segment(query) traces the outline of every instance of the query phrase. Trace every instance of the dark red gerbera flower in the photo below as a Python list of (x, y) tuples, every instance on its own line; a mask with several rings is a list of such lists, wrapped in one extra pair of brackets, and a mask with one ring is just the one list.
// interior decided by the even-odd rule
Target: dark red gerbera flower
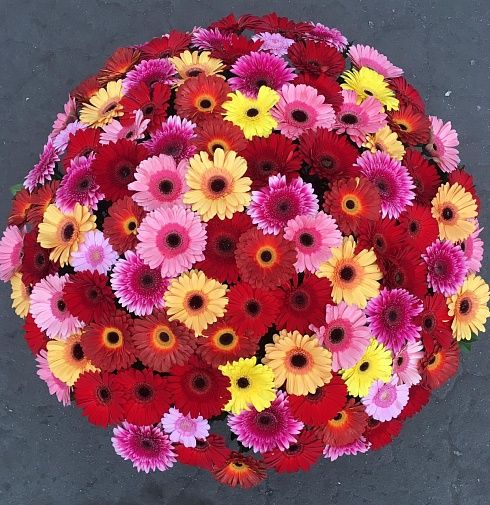
[(448, 309), (445, 297), (439, 293), (432, 295), (426, 295), (423, 301), (423, 311), (417, 316), (416, 321), (417, 325), (421, 327), (421, 331), (422, 337), (427, 338), (434, 339), (442, 346), (448, 348), (454, 340), (451, 328), (452, 319), (448, 313)]
[(23, 188), (17, 192), (13, 198), (12, 205), (8, 219), (8, 224), (11, 225), (19, 226), (23, 225), (27, 221), (28, 213), (31, 208), (32, 204), (32, 194), (25, 188)]
[(259, 485), (266, 477), (266, 472), (264, 463), (250, 456), (245, 456), (237, 452), (231, 452), (222, 466), (218, 467), (213, 470), (213, 475), (220, 483), (225, 484), (231, 487), (235, 487), (239, 486), (243, 488), (250, 488)]
[(179, 463), (190, 465), (210, 471), (223, 467), (231, 452), (227, 446), (223, 437), (217, 434), (212, 433), (205, 439), (196, 440), (196, 447), (186, 447), (179, 443), (175, 447)]
[(107, 372), (84, 372), (77, 380), (74, 386), (74, 395), (76, 404), (82, 409), (83, 415), (87, 417), (90, 423), (100, 426), (106, 427), (121, 422), (124, 418), (124, 407), (126, 400), (125, 391), (117, 377)]
[(117, 380), (122, 387), (126, 400), (124, 404), (124, 418), (129, 422), (138, 425), (150, 425), (159, 422), (164, 414), (169, 408), (170, 404), (166, 382), (166, 379), (158, 375), (154, 374), (152, 370), (146, 369), (142, 371), (133, 368), (118, 372)]
[(142, 145), (125, 139), (121, 139), (116, 142), (101, 146), (93, 163), (92, 168), (93, 172), (102, 192), (105, 194), (106, 199), (115, 201), (126, 196), (131, 196), (131, 192), (128, 188), (128, 184), (134, 181), (134, 173), (139, 163), (145, 159), (148, 155), (147, 149)]
[(241, 129), (229, 121), (218, 118), (212, 117), (200, 123), (196, 128), (195, 132), (196, 134), (194, 142), (197, 152), (206, 151), (212, 157), (216, 149), (220, 148), (227, 152), (232, 150), (241, 154), (248, 144)]
[(319, 94), (325, 96), (325, 103), (331, 104), (336, 112), (338, 111), (343, 103), (343, 99), (341, 93), (342, 89), (339, 84), (335, 79), (324, 74), (318, 75), (313, 75), (309, 73), (302, 73), (297, 76), (293, 82), (294, 85), (303, 84), (308, 85), (315, 88)]
[(33, 318), (31, 314), (29, 313), (26, 318), (23, 326), (24, 332), (24, 337), (29, 348), (34, 355), (38, 355), (41, 350), (46, 350), (46, 345), (49, 339), (45, 333), (38, 327)]
[(398, 110), (390, 112), (388, 116), (389, 123), (392, 131), (396, 132), (400, 140), (404, 143), (413, 146), (419, 144), (426, 144), (430, 141), (431, 125), (429, 118), (412, 105), (402, 104)]
[(87, 78), (83, 81), (70, 92), (70, 96), (74, 98), (79, 106), (83, 103), (88, 102), (91, 97), (101, 88), (101, 84), (100, 84), (96, 75)]
[(69, 280), (64, 286), (63, 293), (63, 298), (70, 313), (86, 323), (99, 322), (108, 315), (114, 313), (115, 308), (114, 297), (111, 287), (108, 284), (108, 277), (104, 274), (97, 272), (83, 271), (70, 275)]
[(408, 207), (406, 211), (399, 216), (400, 226), (403, 230), (403, 240), (406, 246), (411, 248), (420, 253), (424, 252), (429, 245), (437, 239), (439, 232), (438, 224), (432, 215), (430, 208), (416, 203), (415, 205)]
[(141, 53), (137, 48), (131, 47), (122, 47), (115, 50), (112, 55), (108, 58), (99, 72), (97, 77), (100, 84), (104, 86), (109, 82), (124, 78), (127, 72), (131, 70), (141, 59)]
[(229, 379), (222, 375), (220, 371), (201, 360), (195, 356), (191, 356), (187, 365), (173, 367), (170, 371), (170, 377), (168, 377), (167, 387), (171, 397), (172, 403), (185, 415), (190, 414), (194, 417), (201, 415), (207, 419), (220, 414), (223, 407), (230, 400), (230, 394), (227, 388), (229, 387)]
[(234, 14), (229, 14), (228, 16), (224, 17), (219, 20), (212, 23), (209, 27), (211, 29), (216, 28), (223, 32), (227, 33), (231, 33), (240, 34), (243, 30), (253, 28), (253, 22), (256, 17), (249, 15), (245, 15), (241, 16), (237, 19)]
[(261, 16), (248, 16), (247, 23), (247, 27), (253, 29), (255, 33), (267, 32), (274, 33), (279, 33), (286, 37), (295, 39), (300, 38), (302, 34), (309, 33), (312, 29), (312, 24), (305, 22), (296, 22), (285, 17), (280, 17), (274, 12)]
[(469, 192), (475, 200), (477, 207), (478, 212), (480, 208), (480, 198), (477, 193), (474, 184), (472, 175), (466, 172), (464, 168), (459, 168), (451, 172), (448, 176), (448, 182), (452, 185), (458, 183), (465, 189), (465, 191)]
[(65, 154), (62, 161), (65, 171), (69, 168), (72, 160), (80, 156), (89, 157), (89, 155), (98, 153), (101, 146), (99, 143), (100, 133), (100, 129), (96, 128), (88, 128), (77, 130), (74, 134), (70, 134), (68, 143)]
[(262, 41), (260, 40), (254, 41), (244, 36), (232, 34), (228, 40), (223, 40), (221, 46), (213, 49), (211, 55), (216, 58), (221, 59), (226, 65), (232, 65), (240, 57), (247, 54), (258, 51), (262, 45)]
[(429, 401), (431, 396), (431, 390), (423, 385), (418, 384), (410, 387), (409, 392), (409, 397), (408, 402), (400, 414), (398, 418), (403, 421), (418, 414), (422, 409)]
[(37, 242), (38, 230), (36, 226), (24, 236), (23, 246), (22, 269), (21, 267), (23, 281), (26, 286), (36, 284), (48, 275), (56, 272), (58, 265), (49, 260), (50, 250), (42, 248), (40, 244)]
[(417, 90), (411, 85), (407, 81), (404, 77), (397, 77), (389, 80), (389, 85), (391, 89), (395, 92), (396, 97), (399, 101), (401, 105), (410, 105), (412, 106), (421, 113), (425, 113), (425, 105), (424, 101)]
[(400, 247), (403, 241), (403, 229), (397, 225), (395, 221), (388, 218), (385, 218), (374, 221), (363, 220), (360, 224), (358, 231), (357, 246), (356, 251), (373, 248), (378, 259), (385, 259), (389, 256), (395, 254)]
[(367, 441), (371, 443), (371, 450), (378, 450), (391, 443), (393, 439), (399, 435), (403, 426), (403, 422), (399, 417), (386, 422), (380, 422), (372, 418), (369, 418), (364, 436), (366, 437)]
[(436, 166), (425, 158), (418, 150), (407, 149), (403, 159), (403, 164), (407, 169), (414, 182), (415, 188), (414, 187), (415, 198), (414, 202), (427, 206), (431, 206), (431, 201), (434, 197), (441, 182)]
[(178, 55), (178, 54), (187, 49), (191, 41), (191, 35), (180, 31), (172, 30), (167, 36), (154, 38), (139, 47), (142, 55), (142, 59), (149, 59), (164, 58)]
[(288, 55), (292, 63), (299, 71), (318, 76), (323, 74), (331, 77), (335, 79), (343, 72), (345, 65), (345, 61), (342, 55), (335, 48), (321, 42), (315, 42), (310, 40), (293, 43), (288, 50)]
[(28, 212), (28, 221), (33, 227), (37, 227), (43, 220), (44, 212), (51, 203), (54, 203), (56, 192), (61, 182), (59, 179), (54, 181), (51, 181), (43, 186), (36, 189), (32, 194), (32, 204)]
[(431, 389), (437, 389), (444, 385), (446, 382), (456, 374), (459, 367), (460, 352), (458, 343), (455, 339), (448, 347), (442, 347), (436, 340), (424, 337), (423, 341), (425, 349), (425, 355), (419, 364), (422, 377), (422, 383)]

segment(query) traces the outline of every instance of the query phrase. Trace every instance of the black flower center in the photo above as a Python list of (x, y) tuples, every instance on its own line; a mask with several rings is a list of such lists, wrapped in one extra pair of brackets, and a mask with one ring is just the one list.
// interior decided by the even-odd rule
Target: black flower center
[(202, 296), (197, 294), (190, 296), (189, 303), (189, 307), (194, 310), (198, 310), (202, 308), (204, 304), (204, 300)]
[(445, 207), (442, 212), (442, 215), (443, 219), (448, 221), (452, 219), (454, 217), (454, 213), (452, 209), (448, 207)]
[(154, 276), (148, 272), (141, 277), (140, 282), (141, 286), (145, 288), (150, 288), (154, 286), (155, 282)]
[(334, 328), (330, 331), (329, 338), (330, 342), (334, 343), (332, 344), (337, 344), (341, 342), (344, 338), (345, 334), (344, 329), (340, 327), (336, 327), (338, 328)]
[(130, 221), (127, 226), (129, 231), (134, 231), (137, 227), (137, 223), (134, 221)]
[(246, 113), (248, 117), (256, 117), (259, 113), (258, 109), (254, 108), (249, 108)]
[(296, 309), (304, 310), (309, 304), (309, 298), (307, 294), (303, 291), (298, 291), (294, 293), (293, 293), (291, 297), (291, 305)]
[(141, 384), (137, 386), (136, 391), (136, 397), (143, 401), (149, 401), (153, 396), (153, 388), (148, 384)]
[(411, 221), (409, 225), (409, 229), (412, 234), (414, 234), (418, 232), (419, 228), (419, 224), (415, 221)]
[(370, 364), (369, 366), (369, 362), (363, 362), (360, 366), (360, 368), (359, 366), (360, 371), (364, 372), (369, 369)]
[(171, 339), (170, 335), (165, 331), (161, 331), (158, 335), (159, 340), (164, 343), (168, 343)]
[(310, 247), (314, 245), (314, 238), (312, 234), (310, 233), (305, 232), (300, 235), (299, 240), (302, 245), (306, 247)]
[(229, 237), (227, 236), (223, 236), (219, 238), (217, 243), (219, 251), (223, 253), (231, 253), (235, 249), (234, 245), (234, 241)]
[(264, 79), (259, 79), (256, 81), (256, 85), (259, 89), (262, 86), (266, 86), (268, 84), (266, 80)]
[(173, 182), (170, 180), (161, 180), (159, 184), (159, 190), (162, 194), (167, 195), (172, 193), (174, 186)]
[(171, 232), (173, 233), (169, 233), (166, 237), (166, 244), (171, 248), (175, 248), (179, 247), (182, 243), (182, 239), (181, 235), (175, 232)]
[(252, 316), (256, 316), (259, 314), (260, 310), (260, 305), (258, 301), (254, 300), (250, 300), (245, 304), (245, 308), (248, 314)]
[(466, 314), (470, 311), (471, 307), (471, 301), (468, 299), (466, 298), (462, 300), (459, 305), (459, 310), (462, 315)]
[(430, 331), (434, 328), (435, 324), (435, 319), (434, 315), (428, 315), (424, 318), (423, 322), (423, 326), (426, 331)]
[(356, 209), (355, 208), (355, 203), (352, 199), (348, 199), (345, 203), (346, 208), (350, 210)]
[(356, 124), (358, 121), (358, 119), (356, 115), (349, 113), (342, 115), (341, 120), (343, 123), (350, 124)]
[(200, 102), (200, 107), (203, 109), (208, 109), (210, 108), (212, 104), (210, 100), (208, 99), (202, 99)]
[(197, 390), (200, 391), (207, 389), (208, 385), (208, 380), (205, 376), (199, 375), (197, 375), (193, 377), (192, 382), (193, 387)]
[(220, 344), (224, 346), (228, 346), (232, 344), (234, 340), (234, 338), (233, 334), (227, 332), (220, 335), (218, 341), (219, 339)]
[(225, 189), (226, 185), (226, 181), (222, 178), (214, 178), (210, 183), (210, 188), (212, 192), (216, 193), (220, 193)]
[(397, 365), (399, 368), (402, 364), (404, 360), (403, 357), (404, 356), (399, 356), (397, 359)]
[(364, 93), (369, 96), (373, 96), (373, 94), (370, 90), (366, 89), (364, 89)]
[(296, 353), (295, 355), (294, 353), (290, 359), (291, 364), (295, 367), (297, 368), (301, 368), (305, 367), (308, 362), (308, 361), (305, 355), (301, 353)]
[(110, 331), (107, 335), (107, 340), (110, 344), (114, 344), (113, 345), (118, 343), (120, 339), (120, 335), (116, 332), (114, 331)]
[(57, 301), (57, 308), (60, 312), (64, 312), (66, 309), (66, 302), (65, 304), (64, 300), (61, 299)]
[(294, 110), (291, 114), (292, 118), (297, 122), (302, 123), (307, 121), (308, 120), (308, 116), (306, 112), (302, 110)]
[(46, 262), (46, 258), (43, 252), (39, 252), (35, 257), (35, 264), (39, 267), (44, 267), (44, 266)]
[(100, 386), (97, 391), (97, 396), (100, 401), (100, 402), (105, 404), (110, 402), (111, 398), (111, 393), (110, 389), (106, 386)]
[(199, 76), (202, 72), (202, 70), (197, 68), (195, 68), (187, 71), (187, 76), (190, 77), (195, 77)]
[(68, 241), (70, 241), (74, 235), (75, 229), (74, 225), (71, 223), (69, 223), (65, 225), (62, 231), (63, 240)]
[(334, 160), (329, 156), (323, 156), (321, 159), (320, 163), (323, 168), (327, 169), (331, 169), (334, 165)]
[(123, 165), (119, 167), (117, 172), (119, 176), (123, 179), (127, 179), (131, 174), (132, 171), (130, 167), (126, 165)]
[(345, 266), (341, 268), (340, 273), (340, 278), (345, 281), (350, 281), (353, 279), (354, 275), (354, 269), (350, 266)]
[(79, 190), (84, 191), (88, 189), (90, 185), (91, 181), (89, 180), (91, 179), (85, 178), (80, 181), (78, 186), (79, 188)]
[(258, 424), (264, 427), (268, 427), (274, 424), (275, 424), (275, 418), (272, 413), (264, 412), (260, 414), (259, 415), (257, 419), (258, 423)]
[(397, 310), (394, 308), (392, 308), (387, 311), (386, 316), (387, 320), (391, 323), (395, 323), (397, 322), (399, 318), (399, 314)]
[(274, 166), (274, 165), (271, 161), (267, 160), (268, 161), (263, 161), (259, 166), (261, 171), (265, 173), (269, 173), (273, 170)]
[(82, 347), (80, 343), (78, 343), (78, 342), (74, 344), (72, 348), (72, 355), (75, 360), (80, 361), (84, 359), (84, 352)]
[(240, 377), (236, 382), (237, 386), (242, 389), (247, 389), (245, 388), (249, 387), (250, 383), (247, 377)]
[(273, 257), (272, 252), (268, 250), (263, 250), (265, 251), (262, 251), (260, 256), (261, 260), (265, 263), (269, 263), (272, 259)]

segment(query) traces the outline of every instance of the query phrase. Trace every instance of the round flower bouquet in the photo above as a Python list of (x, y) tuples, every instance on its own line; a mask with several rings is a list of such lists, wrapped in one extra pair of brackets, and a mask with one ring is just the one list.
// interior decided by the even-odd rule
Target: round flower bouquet
[[(188, 33), (175, 31), (141, 45), (117, 49), (98, 72), (75, 88), (55, 122), (38, 161), (14, 193), (8, 225), (0, 242), (0, 278), (12, 285), (13, 308), (25, 321), (25, 338), (37, 362), (39, 376), (63, 405), (75, 404), (93, 425), (113, 428), (113, 449), (139, 471), (164, 471), (177, 463), (208, 469), (220, 483), (248, 488), (262, 482), (268, 470), (280, 472), (307, 470), (322, 457), (332, 460), (382, 448), (401, 432), (403, 423), (428, 403), (431, 394), (457, 372), (461, 347), (468, 349), (488, 317), (489, 287), (478, 274), (484, 250), (478, 222), (479, 201), (471, 176), (460, 165), (457, 134), (450, 123), (428, 114), (421, 96), (403, 77), (403, 71), (372, 47), (350, 43), (336, 28), (269, 15), (226, 18)], [(212, 432), (213, 420), (227, 422), (228, 437)]]

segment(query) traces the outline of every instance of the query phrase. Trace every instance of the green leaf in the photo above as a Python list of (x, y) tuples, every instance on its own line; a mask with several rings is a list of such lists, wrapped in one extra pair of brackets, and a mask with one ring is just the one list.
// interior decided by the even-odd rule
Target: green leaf
[(21, 190), (23, 186), (21, 182), (10, 187), (10, 191), (13, 196), (14, 196)]
[(468, 341), (462, 340), (460, 341), (459, 342), (459, 346), (462, 351), (469, 352), (471, 351), (472, 344), (471, 341)]

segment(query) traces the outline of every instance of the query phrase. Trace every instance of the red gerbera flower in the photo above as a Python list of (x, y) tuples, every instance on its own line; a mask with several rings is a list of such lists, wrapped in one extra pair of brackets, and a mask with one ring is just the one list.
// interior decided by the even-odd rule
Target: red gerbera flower
[(37, 242), (38, 230), (36, 226), (24, 236), (23, 246), (22, 269), (21, 267), (23, 281), (26, 286), (33, 285), (44, 279), (48, 275), (56, 272), (58, 265), (49, 260), (50, 250), (42, 248), (40, 244)]
[(98, 272), (82, 271), (71, 275), (63, 290), (63, 298), (70, 313), (86, 323), (99, 322), (108, 315), (114, 313), (115, 308), (114, 297), (112, 290), (108, 284), (108, 277), (104, 274)]
[(322, 74), (332, 77), (336, 79), (343, 71), (345, 66), (345, 61), (342, 55), (334, 48), (321, 42), (315, 42), (310, 40), (293, 43), (288, 50), (288, 55), (293, 65), (300, 71), (317, 76)]
[(437, 389), (444, 385), (446, 382), (456, 374), (459, 367), (459, 357), (460, 353), (458, 343), (454, 340), (448, 347), (444, 348), (434, 339), (431, 343), (429, 338), (424, 338), (425, 355), (420, 364), (422, 379), (422, 383), (431, 389)]
[(253, 28), (253, 22), (256, 18), (255, 16), (247, 15), (240, 16), (237, 20), (234, 14), (229, 14), (229, 15), (219, 20), (212, 23), (208, 28), (216, 28), (223, 32), (228, 33), (233, 33), (240, 34), (243, 30)]
[(318, 460), (322, 454), (324, 445), (316, 436), (312, 431), (303, 430), (296, 438), (296, 442), (290, 444), (288, 448), (283, 451), (276, 449), (263, 454), (264, 463), (270, 468), (274, 468), (278, 473), (295, 472), (302, 470), (309, 470)]
[(223, 466), (218, 467), (213, 470), (214, 477), (221, 483), (233, 487), (239, 486), (243, 488), (249, 488), (259, 485), (266, 477), (266, 472), (264, 463), (250, 456), (245, 456), (237, 452), (231, 452), (228, 457)]
[(17, 192), (13, 198), (12, 205), (8, 219), (8, 224), (11, 225), (20, 226), (24, 224), (27, 219), (28, 213), (31, 208), (32, 204), (32, 195), (27, 189), (23, 188)]
[(425, 158), (418, 150), (407, 149), (403, 159), (403, 164), (407, 169), (413, 180), (415, 186), (414, 190), (415, 196), (414, 202), (426, 206), (430, 206), (433, 199), (441, 182), (436, 166)]
[(358, 231), (357, 247), (356, 251), (373, 248), (378, 259), (384, 259), (391, 255), (395, 254), (401, 246), (403, 239), (403, 229), (397, 225), (395, 221), (388, 218), (385, 218), (374, 221), (363, 220), (360, 224)]
[(334, 417), (342, 410), (346, 403), (347, 397), (347, 388), (342, 378), (338, 374), (333, 374), (331, 381), (327, 384), (319, 388), (312, 394), (310, 393), (303, 396), (289, 395), (289, 403), (294, 416), (299, 420), (310, 426), (321, 426)]
[(206, 439), (196, 440), (196, 447), (186, 447), (179, 443), (175, 447), (179, 463), (190, 465), (210, 471), (223, 467), (231, 452), (226, 445), (225, 440), (221, 435), (211, 433)]
[(424, 101), (417, 90), (411, 85), (407, 81), (404, 77), (397, 77), (389, 80), (390, 87), (395, 93), (396, 97), (399, 101), (401, 105), (410, 105), (412, 106), (421, 113), (425, 113), (425, 105)]
[(205, 151), (212, 157), (215, 150), (219, 148), (223, 149), (225, 153), (232, 150), (241, 154), (242, 151), (247, 147), (248, 143), (245, 138), (241, 129), (229, 121), (212, 117), (200, 123), (196, 128), (195, 132), (196, 136), (194, 141), (197, 152)]
[(465, 191), (469, 192), (475, 200), (477, 207), (478, 212), (480, 208), (480, 198), (477, 193), (474, 184), (473, 180), (473, 176), (464, 170), (464, 168), (459, 168), (451, 172), (448, 176), (448, 182), (452, 185), (458, 183), (465, 189)]
[(124, 418), (124, 412), (123, 408), (126, 401), (125, 392), (119, 380), (113, 375), (106, 372), (84, 372), (77, 380), (74, 386), (74, 395), (76, 404), (82, 409), (83, 415), (87, 417), (89, 422), (96, 425), (106, 427), (121, 422)]
[(399, 419), (403, 421), (408, 418), (412, 417), (421, 411), (424, 406), (429, 402), (431, 395), (431, 390), (423, 385), (418, 384), (410, 387), (409, 392), (409, 397), (408, 402), (400, 414)]
[(388, 118), (391, 129), (396, 132), (400, 140), (404, 143), (412, 146), (419, 144), (426, 144), (430, 141), (431, 128), (431, 124), (428, 117), (412, 105), (402, 104), (399, 109), (388, 114)]
[(255, 137), (247, 143), (246, 147), (240, 154), (247, 160), (247, 170), (246, 175), (252, 179), (252, 189), (257, 189), (261, 188), (267, 184), (270, 176), (280, 174), (285, 175), (288, 179), (297, 173), (301, 167), (301, 159), (296, 149), (296, 145), (289, 139), (279, 134), (272, 134), (267, 138), (259, 137)]
[(92, 154), (97, 154), (102, 146), (99, 144), (100, 130), (97, 128), (78, 129), (74, 134), (70, 134), (68, 143), (65, 154), (62, 161), (64, 169), (68, 170), (73, 159), (82, 156), (87, 157)]
[(117, 379), (124, 392), (126, 399), (124, 406), (124, 418), (130, 423), (146, 426), (159, 422), (165, 412), (169, 409), (170, 405), (166, 383), (166, 379), (158, 375), (154, 374), (152, 370), (146, 369), (142, 371), (133, 368), (118, 372)]
[(280, 17), (274, 12), (261, 16), (249, 16), (247, 20), (247, 28), (253, 29), (255, 33), (267, 32), (274, 33), (279, 33), (288, 38), (298, 39), (303, 34), (310, 32), (312, 28), (312, 24), (305, 22), (296, 22), (285, 17)]
[(421, 327), (421, 333), (423, 338), (435, 339), (441, 346), (447, 348), (454, 341), (451, 328), (452, 319), (448, 313), (448, 309), (445, 297), (439, 293), (432, 295), (426, 295), (423, 301), (423, 311), (417, 316), (416, 321), (417, 325)]
[(142, 145), (125, 139), (121, 139), (116, 142), (101, 146), (93, 163), (92, 168), (96, 180), (99, 185), (101, 190), (105, 195), (106, 199), (114, 201), (131, 195), (131, 191), (128, 188), (128, 184), (134, 181), (134, 173), (139, 163), (145, 159), (148, 155), (147, 149)]
[(131, 70), (139, 61), (141, 58), (141, 54), (139, 50), (133, 47), (117, 48), (110, 57), (106, 61), (98, 74), (98, 80), (101, 85), (104, 86), (109, 82), (124, 78), (127, 72)]
[(164, 58), (178, 55), (178, 54), (187, 49), (191, 41), (191, 35), (180, 31), (172, 30), (169, 34), (163, 37), (157, 37), (152, 39), (139, 47), (142, 55), (142, 59), (149, 59)]
[(91, 97), (101, 88), (101, 86), (96, 75), (87, 78), (83, 81), (76, 87), (70, 92), (70, 96), (74, 98), (79, 106), (83, 103), (88, 102)]
[(325, 96), (325, 103), (331, 104), (336, 112), (338, 111), (343, 103), (343, 99), (341, 93), (342, 89), (339, 84), (335, 79), (324, 74), (317, 75), (313, 75), (309, 73), (302, 73), (297, 76), (293, 82), (294, 85), (303, 84), (308, 85), (315, 88), (319, 94)]
[(24, 337), (29, 348), (34, 355), (38, 355), (42, 349), (46, 350), (46, 345), (49, 339), (44, 332), (40, 330), (30, 313), (28, 313), (23, 326), (24, 332)]
[(28, 212), (28, 221), (33, 227), (37, 227), (42, 222), (45, 211), (50, 204), (54, 202), (56, 192), (59, 186), (61, 181), (55, 180), (56, 181), (51, 181), (43, 186), (35, 190), (32, 194), (32, 205)]
[(386, 422), (380, 422), (372, 418), (369, 418), (364, 436), (366, 437), (367, 441), (371, 443), (371, 450), (378, 450), (391, 443), (393, 439), (399, 435), (403, 426), (403, 422), (399, 417)]
[(187, 365), (179, 366), (174, 366), (170, 371), (170, 375), (167, 386), (173, 403), (184, 415), (190, 414), (194, 417), (201, 415), (207, 419), (220, 414), (223, 407), (230, 399), (230, 394), (227, 388), (229, 385), (229, 379), (222, 375), (220, 371), (194, 356), (192, 356)]
[(221, 59), (226, 65), (232, 65), (239, 57), (259, 50), (262, 45), (262, 41), (260, 40), (254, 41), (244, 36), (232, 34), (228, 40), (223, 40), (221, 47), (213, 48), (211, 55), (216, 58)]
[(432, 215), (431, 208), (417, 204), (409, 207), (399, 216), (400, 226), (403, 230), (404, 235), (403, 239), (406, 246), (410, 247), (420, 253), (424, 252), (429, 245), (437, 239), (439, 232), (438, 224)]

